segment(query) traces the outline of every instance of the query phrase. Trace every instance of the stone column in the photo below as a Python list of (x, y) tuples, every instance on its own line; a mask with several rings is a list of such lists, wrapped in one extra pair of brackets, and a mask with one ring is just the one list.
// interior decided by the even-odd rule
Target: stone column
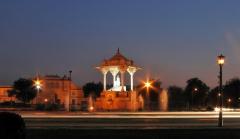
[(130, 73), (131, 81), (131, 91), (133, 91), (133, 77), (134, 73)]
[(102, 69), (101, 70), (101, 71), (103, 75), (103, 83), (104, 91), (106, 91), (106, 79), (107, 81), (106, 77), (108, 72), (108, 70), (104, 68)]
[(133, 80), (134, 76), (133, 78), (135, 72), (137, 71), (137, 68), (131, 67), (130, 66), (127, 70), (130, 75), (131, 81), (131, 91), (135, 90), (133, 88)]
[(103, 80), (104, 87), (104, 91), (106, 91), (106, 77), (107, 73), (103, 73), (104, 78), (103, 76), (104, 79)]

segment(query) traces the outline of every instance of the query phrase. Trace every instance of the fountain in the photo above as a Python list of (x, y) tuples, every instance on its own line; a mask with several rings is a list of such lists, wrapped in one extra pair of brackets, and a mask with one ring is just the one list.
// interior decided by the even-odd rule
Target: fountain
[(139, 100), (138, 98), (140, 107), (138, 108), (143, 109), (144, 107), (144, 100), (142, 96), (143, 95), (139, 95)]
[(94, 101), (92, 95), (89, 95), (88, 102), (88, 110), (89, 112), (93, 112), (94, 110)]
[(159, 95), (159, 109), (162, 111), (167, 111), (168, 109), (168, 95), (167, 90), (162, 90)]

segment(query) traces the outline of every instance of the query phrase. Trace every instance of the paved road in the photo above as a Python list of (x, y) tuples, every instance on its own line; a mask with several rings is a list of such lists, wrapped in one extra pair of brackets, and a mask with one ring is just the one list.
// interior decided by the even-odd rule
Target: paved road
[[(195, 128), (216, 128), (217, 126), (218, 112), (140, 112), (136, 113), (126, 112), (112, 112), (86, 113), (78, 112), (74, 113), (58, 112), (46, 113), (48, 112), (21, 112), (18, 114), (21, 114), (25, 120), (28, 129), (36, 129), (40, 128), (53, 129), (65, 128), (70, 129), (162, 129)], [(224, 112), (224, 128), (240, 128), (240, 112)]]

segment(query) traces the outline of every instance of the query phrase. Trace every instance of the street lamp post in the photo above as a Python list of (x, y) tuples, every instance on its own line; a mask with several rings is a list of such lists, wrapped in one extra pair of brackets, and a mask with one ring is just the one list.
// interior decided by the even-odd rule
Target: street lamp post
[(223, 95), (222, 80), (222, 70), (225, 60), (225, 56), (223, 56), (222, 54), (218, 56), (218, 64), (220, 69), (219, 74), (219, 85), (220, 99), (220, 106), (219, 104), (220, 108), (218, 122), (218, 127), (222, 127), (223, 125), (223, 114), (222, 110), (223, 106)]
[[(38, 96), (41, 89), (42, 85), (41, 80), (39, 80), (38, 76), (37, 78), (34, 82), (34, 86), (35, 86), (37, 90), (37, 94)], [(37, 101), (37, 97), (36, 99), (36, 103), (39, 103)]]
[(193, 97), (195, 91), (195, 94), (198, 90), (198, 88), (194, 88), (191, 94), (191, 108), (193, 111)]

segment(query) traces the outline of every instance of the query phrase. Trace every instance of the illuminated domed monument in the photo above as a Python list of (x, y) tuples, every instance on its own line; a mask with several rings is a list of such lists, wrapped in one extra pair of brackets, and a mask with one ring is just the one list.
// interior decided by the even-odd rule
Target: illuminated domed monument
[[(128, 59), (120, 53), (120, 50), (118, 49), (116, 54), (111, 58), (107, 60), (105, 60), (96, 68), (101, 71), (103, 75), (103, 83), (104, 89), (99, 98), (97, 98), (96, 105), (96, 109), (105, 111), (106, 110), (126, 110), (133, 111), (137, 110), (141, 108), (143, 102), (139, 101), (139, 97), (137, 93), (134, 89), (133, 80), (135, 72), (140, 69), (139, 67), (135, 66), (133, 61)], [(113, 87), (107, 90), (106, 84), (107, 80), (107, 74), (110, 72), (113, 77)], [(126, 88), (125, 84), (125, 80), (124, 78), (126, 73), (129, 73), (130, 77), (130, 87), (131, 85), (130, 91), (127, 91)]]

